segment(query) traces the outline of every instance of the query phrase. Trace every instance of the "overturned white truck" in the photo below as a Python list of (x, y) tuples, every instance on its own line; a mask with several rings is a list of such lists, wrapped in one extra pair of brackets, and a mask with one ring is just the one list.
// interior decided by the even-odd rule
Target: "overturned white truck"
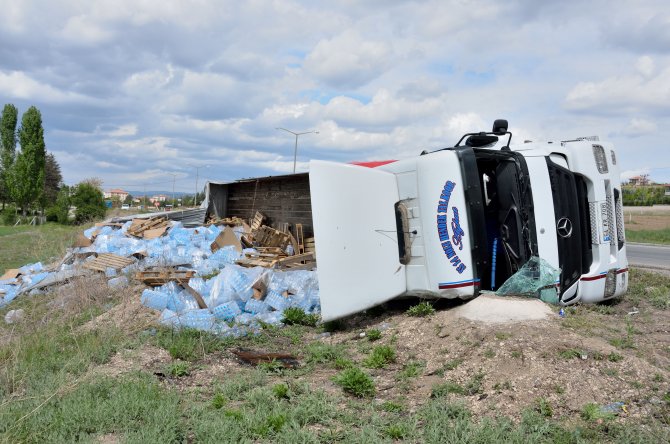
[(309, 173), (248, 179), (229, 183), (207, 183), (207, 212), (213, 216), (250, 218), (260, 208), (273, 223), (302, 223), (307, 235), (315, 238), (322, 316), (326, 321), (352, 314), (402, 295), (444, 298), (473, 298), (481, 290), (494, 290), (536, 255), (562, 272), (555, 283), (560, 303), (598, 302), (625, 294), (628, 276), (619, 172), (613, 145), (589, 138), (559, 142), (510, 144), (512, 136), (505, 120), (497, 120), (491, 132), (465, 134), (454, 147), (441, 149), (403, 160), (363, 164), (345, 164), (312, 160)]

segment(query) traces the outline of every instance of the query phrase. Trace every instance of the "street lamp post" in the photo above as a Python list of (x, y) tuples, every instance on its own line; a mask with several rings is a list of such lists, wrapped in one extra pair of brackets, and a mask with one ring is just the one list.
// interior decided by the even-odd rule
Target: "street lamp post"
[(196, 170), (196, 185), (194, 197), (194, 206), (197, 206), (197, 201), (198, 185), (199, 175), (198, 175), (200, 167), (201, 168), (205, 168), (209, 167), (209, 164), (205, 165), (195, 166), (193, 166)]
[(301, 135), (313, 133), (314, 134), (319, 134), (319, 132), (317, 131), (309, 131), (297, 133), (293, 131), (286, 129), (287, 128), (278, 127), (277, 130), (282, 130), (292, 134), (295, 136), (294, 158), (293, 172), (295, 175), (296, 169), (297, 155), (298, 137)]
[(176, 176), (179, 174), (177, 173), (169, 173), (167, 174), (172, 175), (173, 179), (172, 201), (173, 207), (173, 209), (176, 205), (175, 192), (175, 186)]

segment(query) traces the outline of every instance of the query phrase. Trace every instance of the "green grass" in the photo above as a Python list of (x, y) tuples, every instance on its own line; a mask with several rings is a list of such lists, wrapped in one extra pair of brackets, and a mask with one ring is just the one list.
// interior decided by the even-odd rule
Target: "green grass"
[(187, 362), (180, 361), (169, 364), (167, 367), (166, 372), (169, 376), (178, 377), (188, 376), (190, 373), (190, 364)]
[(377, 346), (373, 349), (371, 354), (363, 361), (363, 365), (369, 368), (383, 368), (396, 360), (396, 353), (392, 346), (386, 345), (380, 345), (382, 346)]
[(306, 314), (304, 310), (298, 307), (291, 307), (286, 309), (283, 313), (283, 317), (282, 322), (288, 325), (301, 325), (315, 327), (320, 319), (319, 315), (315, 314)]
[(356, 367), (352, 367), (346, 369), (335, 378), (335, 382), (341, 386), (344, 391), (358, 397), (372, 397), (375, 393), (375, 387), (374, 382), (370, 376), (362, 370)]
[(626, 230), (626, 240), (629, 242), (650, 243), (659, 244), (670, 244), (670, 228), (664, 228), (666, 229), (654, 230)]
[(45, 265), (59, 259), (65, 254), (66, 248), (72, 246), (76, 234), (82, 231), (86, 227), (78, 226), (69, 226), (50, 223), (39, 226), (20, 226), (14, 227), (0, 226), (0, 275), (7, 269), (17, 268), (27, 264), (42, 261)]
[(406, 313), (410, 316), (417, 317), (424, 317), (433, 314), (435, 311), (433, 305), (425, 301), (420, 303), (409, 308)]
[(381, 331), (377, 329), (369, 329), (366, 333), (366, 337), (367, 337), (369, 341), (376, 341), (380, 339), (381, 339), (382, 335)]
[(670, 278), (662, 274), (644, 271), (632, 267), (629, 273), (629, 286), (625, 299), (634, 305), (639, 307), (642, 302), (648, 303), (656, 308), (665, 309), (670, 308)]

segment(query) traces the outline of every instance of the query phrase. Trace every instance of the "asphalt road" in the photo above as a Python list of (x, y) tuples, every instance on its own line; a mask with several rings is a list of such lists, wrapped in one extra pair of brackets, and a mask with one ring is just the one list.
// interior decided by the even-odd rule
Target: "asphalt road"
[(627, 243), (627, 257), (630, 265), (636, 265), (661, 268), (670, 269), (670, 246), (666, 246), (642, 244), (635, 244)]

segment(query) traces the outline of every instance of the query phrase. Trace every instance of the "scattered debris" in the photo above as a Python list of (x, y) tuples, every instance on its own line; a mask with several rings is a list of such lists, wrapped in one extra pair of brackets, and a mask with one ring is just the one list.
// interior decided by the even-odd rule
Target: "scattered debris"
[(169, 270), (154, 270), (150, 271), (140, 271), (135, 275), (136, 279), (141, 281), (145, 284), (154, 287), (161, 286), (171, 282), (176, 282), (180, 284), (187, 284), (191, 278), (195, 275), (195, 271)]
[(12, 324), (21, 322), (23, 319), (25, 314), (23, 309), (18, 309), (16, 310), (11, 310), (7, 312), (4, 318), (5, 322), (8, 324)]
[(127, 233), (133, 236), (148, 239), (153, 239), (162, 235), (169, 228), (170, 224), (167, 218), (161, 217), (156, 217), (143, 220), (145, 219), (134, 219), (130, 227), (128, 228)]
[(297, 359), (294, 355), (282, 353), (277, 353), (263, 352), (244, 349), (239, 349), (231, 352), (234, 354), (241, 360), (250, 365), (257, 365), (263, 363), (276, 363), (285, 368), (291, 368), (291, 369), (299, 367), (299, 363)]

